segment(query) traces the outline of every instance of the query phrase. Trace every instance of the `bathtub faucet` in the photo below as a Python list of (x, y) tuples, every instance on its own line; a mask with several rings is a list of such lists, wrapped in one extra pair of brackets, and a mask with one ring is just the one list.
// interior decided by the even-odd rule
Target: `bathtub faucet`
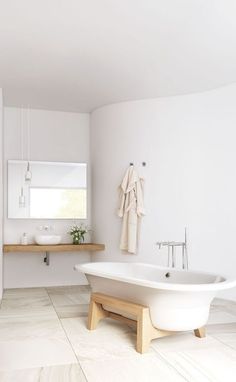
[(168, 262), (167, 266), (170, 267), (175, 267), (176, 265), (176, 247), (181, 247), (182, 249), (182, 268), (184, 269), (188, 269), (188, 260), (187, 241), (187, 231), (185, 227), (185, 240), (184, 242), (166, 241), (157, 242), (156, 245), (158, 245), (158, 246), (160, 250), (161, 248), (167, 246), (168, 250)]
[(155, 244), (159, 246), (159, 248), (160, 250), (162, 246), (170, 246), (168, 245), (172, 242), (165, 241), (167, 242), (163, 241), (164, 242), (158, 242)]

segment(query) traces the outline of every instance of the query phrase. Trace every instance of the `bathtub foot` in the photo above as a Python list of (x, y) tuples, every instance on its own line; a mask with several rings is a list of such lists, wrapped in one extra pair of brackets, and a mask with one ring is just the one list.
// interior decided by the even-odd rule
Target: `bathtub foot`
[(91, 330), (95, 330), (100, 320), (106, 317), (108, 317), (109, 313), (103, 309), (102, 305), (93, 300), (93, 294), (91, 297), (89, 310), (88, 321), (88, 329)]
[(195, 336), (201, 338), (207, 337), (206, 336), (206, 332), (205, 327), (200, 327), (202, 328), (195, 329), (194, 332)]

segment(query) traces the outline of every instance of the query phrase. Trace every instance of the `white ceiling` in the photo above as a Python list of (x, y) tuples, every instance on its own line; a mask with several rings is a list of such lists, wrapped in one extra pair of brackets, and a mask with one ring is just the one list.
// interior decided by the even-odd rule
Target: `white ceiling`
[(86, 112), (105, 104), (121, 101), (189, 93), (207, 90), (236, 81), (236, 0), (0, 0), (0, 86), (4, 91), (4, 104), (10, 106), (29, 105), (34, 108)]

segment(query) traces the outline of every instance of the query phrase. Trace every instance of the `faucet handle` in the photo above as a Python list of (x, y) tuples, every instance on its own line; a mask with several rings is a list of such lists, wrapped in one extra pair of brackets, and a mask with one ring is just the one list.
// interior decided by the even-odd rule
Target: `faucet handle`
[(156, 245), (160, 246), (159, 247), (160, 250), (162, 246), (169, 246), (170, 242), (166, 241), (161, 241), (163, 242), (156, 242)]

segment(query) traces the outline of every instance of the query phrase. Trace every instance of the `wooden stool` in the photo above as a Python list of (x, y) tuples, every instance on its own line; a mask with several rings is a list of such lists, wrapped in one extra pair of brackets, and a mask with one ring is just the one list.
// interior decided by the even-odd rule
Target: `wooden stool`
[[(136, 328), (137, 332), (137, 341), (136, 348), (137, 352), (142, 353), (146, 352), (148, 350), (151, 340), (176, 333), (172, 331), (166, 331), (157, 329), (153, 326), (151, 321), (150, 316), (149, 308), (145, 306), (137, 304), (122, 300), (121, 299), (98, 293), (92, 293), (90, 303), (88, 319), (88, 329), (92, 330), (96, 329), (97, 325), (101, 319), (106, 318), (111, 318), (115, 319), (132, 326)], [(108, 311), (103, 308), (103, 304), (107, 306), (114, 309), (118, 309), (126, 314), (131, 315), (135, 317), (135, 319), (127, 318), (119, 314)], [(198, 329), (194, 330), (195, 335), (200, 338), (205, 337), (205, 327)]]

